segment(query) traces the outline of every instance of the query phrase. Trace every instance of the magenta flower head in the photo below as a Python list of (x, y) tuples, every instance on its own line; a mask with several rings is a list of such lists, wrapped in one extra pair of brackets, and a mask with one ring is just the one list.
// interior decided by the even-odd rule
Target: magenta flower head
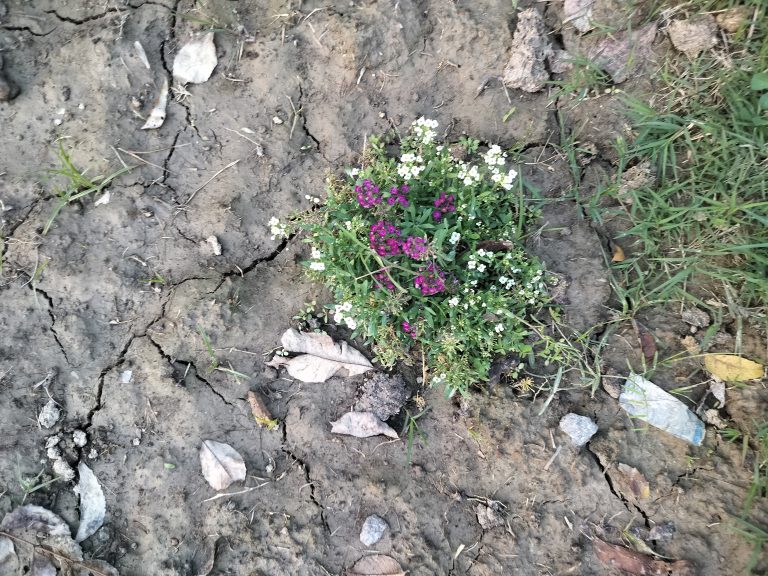
[(445, 275), (441, 269), (434, 263), (430, 263), (426, 268), (420, 268), (421, 274), (414, 279), (414, 286), (420, 290), (423, 295), (427, 296), (436, 294), (442, 292), (446, 289), (445, 284)]
[(426, 238), (409, 236), (403, 244), (402, 242), (402, 250), (406, 255), (415, 260), (420, 260), (426, 257), (428, 247)]
[(378, 187), (370, 180), (365, 179), (362, 186), (356, 186), (355, 191), (357, 194), (358, 203), (365, 208), (369, 208), (377, 204), (381, 203), (381, 194)]
[(400, 239), (400, 230), (391, 223), (381, 220), (371, 226), (369, 234), (370, 248), (380, 256), (393, 256), (401, 253), (402, 249)]
[(411, 325), (409, 322), (403, 320), (402, 325), (402, 329), (405, 334), (409, 335), (412, 339), (416, 339), (416, 327)]
[(405, 195), (409, 192), (409, 188), (407, 185), (403, 185), (398, 189), (397, 187), (393, 187), (390, 191), (390, 196), (388, 199), (389, 206), (393, 206), (398, 203), (404, 207), (409, 207), (409, 202)]
[(447, 196), (443, 191), (433, 203), (436, 209), (433, 212), (433, 218), (439, 221), (444, 214), (455, 212), (455, 198), (453, 194)]
[(395, 286), (387, 271), (383, 270), (373, 275), (376, 283), (376, 287), (380, 289), (384, 289), (390, 291), (395, 291)]

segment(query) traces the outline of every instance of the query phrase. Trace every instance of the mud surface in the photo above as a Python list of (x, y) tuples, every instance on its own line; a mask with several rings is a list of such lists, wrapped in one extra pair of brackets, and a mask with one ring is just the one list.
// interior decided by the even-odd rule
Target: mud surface
[[(60, 433), (69, 464), (86, 461), (104, 486), (108, 511), (104, 527), (83, 544), (87, 555), (108, 560), (125, 575), (197, 575), (215, 549), (214, 574), (339, 574), (372, 549), (394, 556), (410, 574), (611, 574), (597, 559), (590, 539), (596, 534), (614, 543), (630, 532), (663, 556), (689, 560), (700, 575), (742, 574), (751, 548), (730, 529), (749, 484), (751, 463), (709, 428), (704, 444), (696, 449), (655, 429), (639, 429), (603, 390), (564, 390), (540, 416), (544, 398), (521, 397), (504, 385), (457, 406), (436, 390), (423, 392), (430, 410), (421, 418), (410, 461), (405, 442), (331, 436), (329, 424), (353, 406), (361, 379), (301, 385), (262, 366), (301, 306), (324, 295), (301, 275), (302, 242), (271, 240), (267, 220), (310, 207), (305, 195), (322, 196), (326, 171), (352, 165), (369, 135), (406, 126), (421, 115), (438, 119), (448, 141), (466, 134), (523, 151), (522, 170), (533, 196), (546, 200), (534, 252), (567, 281), (562, 301), (567, 322), (580, 332), (613, 318), (605, 236), (573, 199), (580, 185), (555, 144), (571, 133), (596, 152), (581, 194), (596, 192), (616, 157), (609, 143), (628, 132), (613, 95), (555, 101), (548, 90), (532, 94), (504, 88), (500, 80), (517, 20), (511, 2), (249, 2), (0, 0), (1, 75), (21, 90), (15, 100), (0, 103), (0, 243), (3, 247), (0, 316), (0, 517), (23, 498), (18, 477), (50, 472), (45, 438)], [(172, 98), (162, 129), (140, 130), (181, 43), (201, 24), (215, 27), (219, 64), (210, 80)], [(96, 196), (67, 205), (44, 237), (41, 233), (54, 207), (56, 138), (89, 175), (109, 174), (125, 163), (136, 167), (111, 185), (109, 203), (95, 205)], [(249, 477), (227, 491), (254, 490), (217, 500), (200, 473), (198, 448), (205, 438), (229, 443), (244, 455)], [(605, 368), (626, 374), (628, 363), (643, 369), (639, 345), (628, 322), (606, 337)], [(676, 313), (659, 309), (643, 317), (665, 352), (676, 352), (689, 329)], [(729, 388), (730, 419), (744, 427), (766, 412), (765, 388)], [(78, 526), (77, 498), (61, 480), (27, 497)], [(592, 417), (601, 429), (584, 450), (572, 449), (556, 424), (568, 411)], [(616, 469), (620, 462), (637, 468), (650, 483), (650, 497), (637, 501), (622, 490)], [(50, 431), (37, 426), (37, 415), (48, 399), (45, 386), (33, 387), (53, 371), (48, 393), (62, 406), (63, 419)], [(245, 395), (257, 389), (280, 424), (273, 432), (255, 425)], [(372, 513), (385, 518), (389, 528), (380, 542), (367, 549), (359, 540), (361, 524)], [(661, 378), (667, 388), (706, 380), (697, 367), (680, 364)], [(554, 6), (545, 15), (555, 42), (575, 42)], [(249, 381), (215, 369), (201, 334), (209, 338), (219, 365), (250, 376)], [(677, 527), (672, 538), (651, 540), (649, 531), (667, 521)], [(732, 352), (734, 329), (726, 327), (713, 349)], [(753, 358), (766, 361), (764, 341), (744, 338)], [(86, 430), (90, 443), (77, 449), (70, 439), (74, 430)], [(142, 65), (134, 41), (141, 41), (151, 68)], [(205, 240), (213, 234), (223, 246), (217, 256)], [(648, 86), (639, 79), (628, 88), (643, 92)]]

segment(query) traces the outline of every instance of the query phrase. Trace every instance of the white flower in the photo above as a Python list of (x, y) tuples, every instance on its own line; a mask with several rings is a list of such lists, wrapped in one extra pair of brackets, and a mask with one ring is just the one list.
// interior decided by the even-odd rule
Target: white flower
[(346, 302), (341, 305), (340, 309), (344, 311), (351, 311), (353, 306), (352, 305), (350, 302)]
[(468, 262), (467, 267), (470, 269), (475, 269), (477, 265), (477, 262), (474, 260), (470, 259)]
[(510, 169), (508, 173), (504, 176), (501, 182), (501, 186), (506, 190), (510, 190), (517, 175), (517, 173), (514, 169)]
[(346, 317), (345, 320), (346, 325), (352, 330), (356, 330), (357, 325), (356, 321), (351, 317)]
[(271, 238), (273, 241), (276, 237), (287, 236), (287, 228), (285, 224), (281, 224), (279, 220), (275, 217), (273, 217), (267, 222), (270, 227)]
[(314, 259), (318, 259), (322, 258), (323, 255), (321, 251), (315, 247), (312, 247), (311, 252), (311, 258)]
[(350, 221), (345, 221), (344, 224), (347, 230), (351, 230), (352, 226), (352, 222)]
[(341, 323), (344, 319), (344, 317), (342, 313), (340, 312), (336, 312), (333, 317), (334, 322), (338, 323), (337, 324)]
[(494, 327), (494, 331), (495, 329), (496, 333), (500, 333), (504, 331), (504, 327), (503, 324), (499, 323)]
[(275, 226), (279, 224), (279, 219), (273, 216), (269, 221), (268, 224), (270, 226)]
[(318, 271), (324, 271), (326, 267), (324, 263), (322, 262), (312, 262), (309, 267), (313, 270)]
[(452, 297), (448, 302), (449, 306), (453, 307), (457, 306), (459, 302), (459, 298), (457, 297)]
[(429, 144), (434, 140), (437, 134), (434, 130), (438, 125), (437, 121), (430, 119), (425, 119), (423, 116), (412, 123), (413, 131), (422, 144)]
[(486, 265), (481, 263), (477, 267), (477, 271), (480, 273), (484, 272), (486, 269)]
[(449, 239), (449, 242), (454, 245), (457, 244), (461, 237), (460, 233), (454, 231), (451, 235)]
[(360, 169), (358, 168), (350, 168), (352, 169), (348, 169), (347, 172), (349, 176), (354, 178), (355, 177), (360, 174)]

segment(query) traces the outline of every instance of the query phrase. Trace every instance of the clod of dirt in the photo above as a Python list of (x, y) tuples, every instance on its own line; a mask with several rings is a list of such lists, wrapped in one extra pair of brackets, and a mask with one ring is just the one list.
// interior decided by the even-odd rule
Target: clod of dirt
[(750, 14), (751, 9), (747, 6), (737, 6), (725, 10), (716, 16), (715, 19), (718, 26), (725, 31), (731, 33), (737, 32), (746, 22)]
[(81, 462), (78, 466), (79, 482), (73, 491), (80, 496), (80, 523), (75, 539), (77, 543), (81, 542), (96, 532), (102, 526), (106, 512), (106, 501), (100, 483), (88, 466)]
[(633, 202), (632, 191), (649, 186), (654, 183), (654, 176), (650, 161), (645, 160), (634, 166), (626, 170), (621, 176), (621, 181), (617, 196), (620, 202), (631, 205)]
[(48, 429), (53, 427), (57, 423), (61, 416), (61, 411), (56, 403), (52, 398), (48, 401), (41, 411), (38, 417), (38, 423), (44, 428)]
[(203, 474), (207, 482), (216, 490), (224, 489), (234, 482), (244, 480), (246, 476), (246, 467), (242, 456), (230, 445), (210, 440), (204, 440), (200, 450), (200, 458)]
[(10, 81), (2, 71), (4, 62), (3, 59), (2, 54), (0, 54), (0, 102), (7, 102), (13, 100), (19, 93), (19, 88), (14, 83)]
[(196, 84), (203, 83), (209, 79), (218, 62), (217, 58), (213, 32), (208, 32), (203, 37), (190, 41), (181, 48), (174, 59), (173, 66), (173, 75), (175, 80), (181, 84), (191, 83)]
[(347, 576), (405, 576), (406, 574), (396, 560), (386, 555), (376, 554), (364, 557), (357, 561), (352, 568), (347, 570)]
[(573, 59), (569, 52), (565, 50), (560, 50), (554, 49), (548, 60), (549, 66), (551, 73), (560, 74), (570, 71), (573, 67)]
[(281, 336), (281, 342), (284, 349), (289, 352), (300, 353), (301, 355), (290, 359), (276, 355), (267, 365), (276, 368), (280, 366), (285, 366), (290, 376), (304, 382), (324, 382), (334, 375), (345, 376), (361, 375), (374, 367), (358, 350), (351, 347), (345, 342), (338, 344), (329, 336), (324, 333), (302, 333), (290, 328)]
[(54, 461), (52, 468), (56, 476), (58, 476), (62, 481), (69, 482), (75, 478), (75, 474), (74, 470), (68, 462), (61, 457), (60, 452), (59, 455)]
[(605, 38), (589, 50), (588, 57), (595, 65), (602, 69), (610, 75), (614, 83), (618, 84), (625, 81), (650, 58), (652, 50), (652, 44), (656, 36), (657, 28), (656, 23), (651, 23), (633, 32), (624, 31)]
[(656, 541), (670, 541), (674, 536), (676, 529), (674, 522), (670, 521), (666, 521), (655, 525), (650, 529), (649, 538)]
[(218, 239), (214, 234), (206, 238), (205, 243), (210, 251), (216, 256), (220, 256), (222, 253), (222, 247)]
[(564, 15), (563, 20), (563, 24), (572, 24), (579, 32), (584, 33), (593, 29), (592, 18), (592, 11), (595, 0), (565, 0), (563, 8)]
[(711, 14), (694, 16), (692, 19), (672, 21), (667, 28), (667, 33), (674, 47), (679, 51), (683, 52), (691, 59), (696, 57), (702, 52), (715, 46), (717, 42), (717, 25), (715, 20)]
[(684, 310), (682, 313), (682, 319), (685, 323), (697, 328), (705, 328), (709, 326), (711, 322), (710, 316), (706, 312), (696, 308), (690, 308)]
[(541, 14), (535, 8), (529, 8), (519, 13), (517, 25), (513, 38), (510, 53), (510, 58), (503, 72), (503, 82), (505, 86), (515, 89), (521, 89), (528, 92), (536, 92), (544, 88), (549, 79), (549, 73), (546, 68), (545, 61), (552, 53), (552, 48), (547, 35), (547, 30)]
[(574, 413), (569, 413), (562, 418), (559, 424), (560, 429), (570, 437), (574, 446), (582, 448), (598, 430), (597, 425), (592, 420), (587, 417), (578, 415)]
[(359, 538), (362, 543), (367, 546), (371, 546), (380, 541), (388, 527), (387, 522), (379, 516), (374, 514), (367, 517), (363, 524)]
[(382, 421), (374, 414), (370, 412), (347, 412), (338, 421), (331, 422), (332, 428), (331, 432), (336, 434), (349, 435), (360, 438), (364, 438), (379, 435), (384, 435), (395, 439), (399, 438), (398, 434), (392, 428)]
[(88, 441), (87, 435), (85, 431), (77, 429), (77, 430), (73, 431), (73, 441), (76, 446), (80, 448), (84, 447)]
[(636, 552), (627, 548), (607, 543), (598, 538), (594, 538), (594, 548), (597, 557), (604, 565), (621, 570), (633, 575), (642, 576), (652, 574), (663, 574), (669, 576), (693, 576), (692, 566), (686, 561), (668, 561), (656, 559), (650, 556)]
[(488, 530), (505, 524), (504, 518), (502, 514), (502, 505), (499, 501), (489, 500), (485, 503), (478, 503), (475, 508), (478, 523), (479, 523), (483, 530)]
[(141, 128), (143, 130), (152, 129), (156, 129), (162, 126), (165, 121), (169, 87), (167, 78), (164, 78), (157, 100), (148, 117), (145, 123)]
[(399, 413), (402, 407), (409, 397), (404, 378), (398, 374), (391, 376), (381, 372), (375, 372), (372, 377), (365, 381), (361, 388), (362, 392), (360, 397), (353, 407), (355, 411), (374, 413), (380, 420), (385, 421)]

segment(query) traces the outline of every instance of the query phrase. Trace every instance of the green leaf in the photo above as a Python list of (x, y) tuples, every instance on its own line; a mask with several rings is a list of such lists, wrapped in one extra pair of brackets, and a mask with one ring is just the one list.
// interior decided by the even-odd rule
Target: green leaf
[(759, 109), (764, 110), (768, 110), (768, 93), (764, 93), (760, 98), (758, 102), (758, 105)]
[(759, 91), (768, 90), (768, 73), (755, 73), (752, 78), (750, 86), (752, 90)]

